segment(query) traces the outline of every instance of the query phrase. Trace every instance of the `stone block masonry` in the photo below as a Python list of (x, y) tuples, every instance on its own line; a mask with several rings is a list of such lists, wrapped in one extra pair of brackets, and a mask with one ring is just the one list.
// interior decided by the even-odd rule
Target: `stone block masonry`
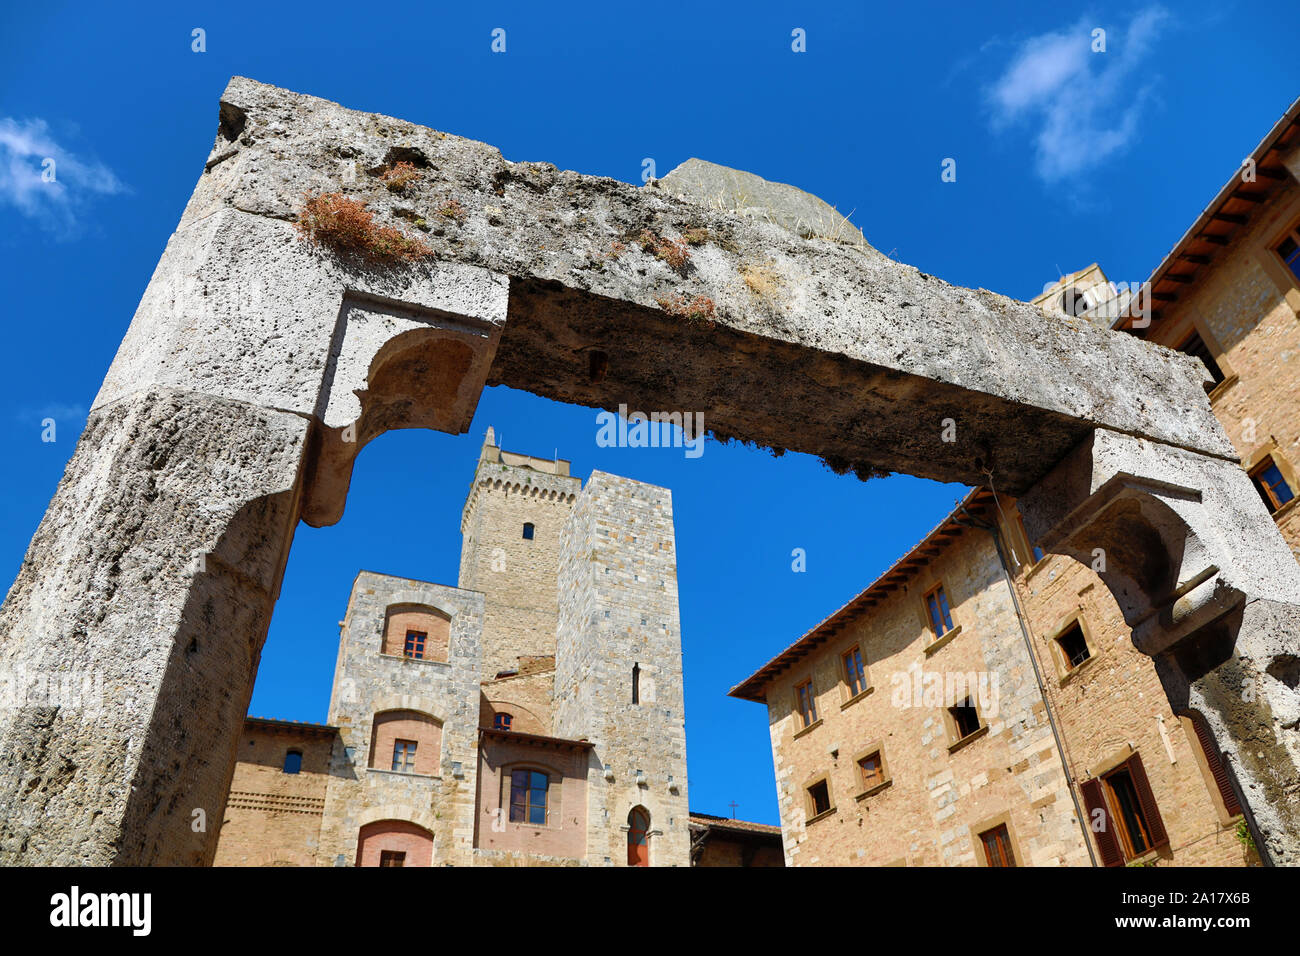
[(595, 471), (577, 501), (562, 533), (559, 575), (560, 604), (556, 648), (554, 728), (557, 736), (589, 739), (595, 746), (589, 771), (588, 858), (594, 865), (606, 860), (619, 866), (627, 862), (626, 828), (630, 811), (639, 806), (650, 813), (650, 865), (689, 866), (690, 839), (687, 794), (683, 677), (671, 495), (668, 490)]

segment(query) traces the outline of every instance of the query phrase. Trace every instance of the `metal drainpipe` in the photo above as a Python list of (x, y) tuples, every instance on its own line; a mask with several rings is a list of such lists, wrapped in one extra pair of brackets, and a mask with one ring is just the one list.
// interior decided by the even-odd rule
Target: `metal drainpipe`
[(1066, 781), (1081, 829), (1092, 867), (1097, 867), (1098, 863), (1087, 826), (1087, 817), (1082, 808), (1072, 780), (1072, 773), (1038, 666), (1028, 629), (1003, 549), (1000, 535), (995, 524), (988, 524), (975, 517), (963, 504), (960, 509), (970, 521), (957, 523), (981, 529), (990, 533), (1013, 603), (1013, 608), (1017, 618), (1040, 696), (1044, 703), (1053, 737), (1066, 777)]

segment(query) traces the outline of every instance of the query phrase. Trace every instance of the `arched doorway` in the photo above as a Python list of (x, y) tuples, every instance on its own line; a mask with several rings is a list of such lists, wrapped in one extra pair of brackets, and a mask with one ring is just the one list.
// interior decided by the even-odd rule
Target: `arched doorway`
[(431, 866), (433, 854), (433, 836), (431, 832), (413, 823), (399, 820), (382, 820), (367, 824), (359, 830), (356, 863), (358, 867), (403, 866)]
[(649, 867), (649, 859), (648, 836), (650, 824), (650, 815), (644, 808), (638, 806), (630, 811), (628, 818), (628, 866)]

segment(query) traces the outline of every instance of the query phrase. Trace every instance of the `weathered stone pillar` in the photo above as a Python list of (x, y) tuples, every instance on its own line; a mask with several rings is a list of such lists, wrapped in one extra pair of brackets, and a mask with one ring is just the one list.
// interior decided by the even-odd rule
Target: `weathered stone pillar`
[(1278, 866), (1300, 864), (1300, 569), (1245, 472), (1234, 462), (1099, 429), (1020, 500), (1028, 533), (1045, 549), (1068, 554), (1096, 569), (1120, 605), (1138, 649), (1152, 656), (1175, 713), (1198, 712), (1205, 717), (1232, 769), (1262, 857)]
[(233, 766), (235, 749), (296, 521), (329, 524), (341, 515), (353, 459), (365, 442), (389, 428), (424, 426), (458, 433), (468, 427), (505, 317), (507, 282), (479, 268), (442, 263), (386, 270), (353, 268), (301, 244), (289, 223), (220, 206), (196, 211), (195, 200), (168, 246), (91, 411), (85, 432), (0, 613), (0, 673), (9, 696), (0, 712), (0, 862), (35, 864), (198, 864), (211, 862)]
[(10, 864), (209, 863), (214, 851), (234, 755), (297, 512), (297, 487), (309, 423), (301, 417), (179, 389), (156, 389), (95, 409), (0, 615), (0, 666), (10, 682), (11, 697), (0, 718), (0, 861)]

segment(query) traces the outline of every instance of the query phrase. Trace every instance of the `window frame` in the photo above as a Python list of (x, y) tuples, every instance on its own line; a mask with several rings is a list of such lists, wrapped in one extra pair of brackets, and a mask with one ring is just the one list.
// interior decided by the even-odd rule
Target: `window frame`
[[(962, 703), (945, 707), (944, 712), (949, 731), (950, 740), (948, 748), (951, 754), (988, 733), (988, 726), (984, 719), (973, 694), (968, 693)], [(960, 709), (964, 709), (968, 706), (975, 716), (976, 726), (970, 732), (963, 734), (961, 726), (954, 711)]]
[[(795, 710), (802, 722), (802, 726), (798, 729), (797, 734), (809, 730), (816, 726), (820, 721), (816, 705), (816, 694), (812, 678), (811, 676), (794, 686)], [(804, 703), (805, 698), (802, 693), (806, 687), (808, 706), (805, 710)]]
[(510, 732), (512, 728), (513, 718), (513, 714), (502, 711), (493, 713), (493, 730), (501, 732)]
[(428, 635), (428, 631), (419, 631), (412, 629), (407, 629), (403, 645), (403, 657), (409, 659), (424, 660)]
[[(1009, 825), (1006, 821), (994, 824), (979, 832), (976, 837), (978, 843), (984, 854), (984, 865), (990, 868), (1018, 868), (1018, 864)], [(990, 849), (990, 836), (995, 837), (1000, 858), (1007, 862), (995, 862), (994, 855)]]
[[(1171, 842), (1139, 751), (1126, 749), (1125, 754), (1093, 769), (1079, 786), (1088, 815), (1089, 827), (1103, 866), (1111, 867), (1120, 866), (1151, 856)], [(1147, 845), (1141, 852), (1135, 849), (1127, 823), (1121, 811), (1113, 780), (1122, 773), (1126, 773), (1133, 790), (1136, 808), (1140, 816), (1140, 830)], [(1102, 828), (1098, 831), (1094, 822), (1096, 812), (1100, 810), (1104, 818)]]
[[(545, 827), (551, 824), (551, 790), (556, 775), (553, 771), (528, 764), (513, 766), (507, 769), (506, 805), (508, 822), (527, 827)], [(516, 774), (528, 774), (527, 785), (523, 802), (516, 802)], [(540, 806), (533, 801), (533, 795), (540, 792), (544, 801), (540, 805), (543, 821), (539, 823), (531, 819), (532, 811)], [(544, 784), (540, 791), (534, 786), (537, 775), (543, 779)], [(515, 819), (516, 806), (522, 808), (523, 815), (522, 819)]]
[[(923, 594), (922, 603), (926, 621), (932, 637), (932, 644), (952, 634), (958, 630), (953, 618), (951, 601), (942, 581), (938, 581)], [(940, 621), (936, 622), (935, 617), (931, 612), (930, 598), (937, 595), (934, 609), (939, 612)], [(939, 624), (947, 624), (942, 630), (938, 629)]]
[[(806, 783), (804, 787), (806, 816), (805, 824), (809, 824), (830, 815), (836, 811), (836, 807), (828, 773), (821, 773)], [(814, 788), (824, 788), (827, 806), (819, 812), (816, 808), (816, 801), (813, 794)]]
[[(1268, 252), (1290, 278), (1293, 285), (1300, 287), (1300, 219), (1293, 221), (1290, 225), (1273, 236), (1268, 245)], [(1279, 248), (1288, 239), (1296, 244), (1296, 250), (1293, 254), (1296, 261), (1295, 267), (1288, 263)]]
[[(860, 801), (889, 787), (893, 781), (883, 743), (879, 741), (873, 741), (853, 757), (854, 772), (862, 789), (854, 798)], [(862, 762), (875, 757), (878, 765), (878, 774), (873, 782), (866, 777)]]
[[(864, 695), (871, 689), (871, 685), (866, 660), (866, 656), (860, 643), (855, 643), (841, 652), (839, 656), (841, 680), (845, 689), (845, 703), (850, 702)], [(861, 687), (855, 688), (849, 667), (849, 657), (856, 657), (856, 664)]]
[[(390, 772), (415, 774), (415, 757), (418, 747), (418, 741), (411, 740), (406, 738), (394, 738), (394, 744)], [(399, 752), (402, 757), (399, 761)], [(399, 762), (403, 766), (398, 766)]]
[[(1269, 508), (1271, 515), (1276, 516), (1296, 499), (1296, 491), (1289, 480), (1274, 451), (1268, 451), (1250, 466), (1247, 473), (1252, 483), (1261, 494)], [(1270, 469), (1275, 470), (1278, 476), (1278, 483), (1270, 485), (1262, 479), (1261, 473)], [(1286, 501), (1280, 501), (1274, 490), (1278, 484), (1285, 486), (1290, 496)]]
[[(1099, 650), (1091, 634), (1090, 628), (1084, 615), (1080, 613), (1072, 613), (1054, 629), (1049, 640), (1050, 650), (1057, 669), (1058, 683), (1064, 686), (1090, 662), (1098, 657)], [(1060, 640), (1075, 627), (1077, 626), (1089, 655), (1077, 664), (1072, 664)]]

